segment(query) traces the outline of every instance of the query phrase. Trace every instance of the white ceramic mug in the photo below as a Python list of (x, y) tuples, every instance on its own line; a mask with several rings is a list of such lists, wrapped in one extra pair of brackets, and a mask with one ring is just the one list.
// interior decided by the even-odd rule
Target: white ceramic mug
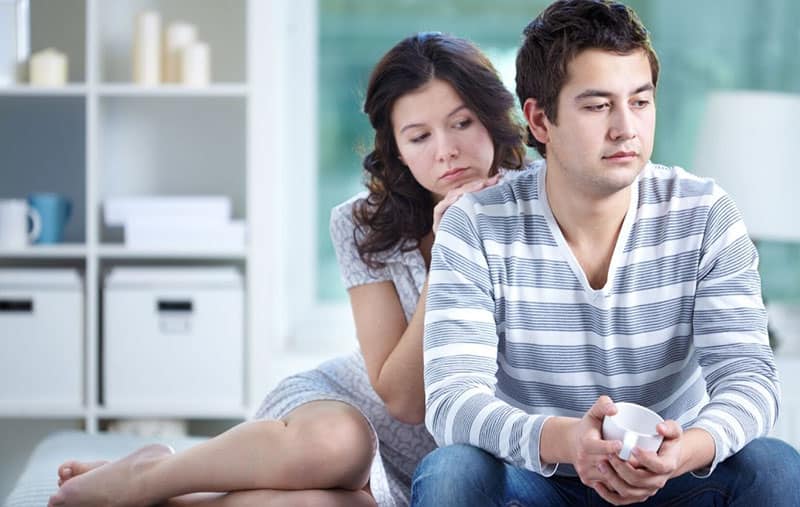
[(656, 425), (664, 420), (659, 414), (645, 407), (634, 403), (616, 402), (617, 414), (605, 417), (602, 424), (602, 434), (604, 440), (619, 440), (624, 445), (617, 455), (623, 460), (628, 460), (634, 447), (649, 451), (658, 451), (664, 436), (657, 433)]
[(5, 248), (23, 248), (37, 239), (40, 233), (41, 229), (41, 219), (38, 212), (30, 207), (26, 201), (21, 199), (2, 199), (0, 202), (0, 247)]

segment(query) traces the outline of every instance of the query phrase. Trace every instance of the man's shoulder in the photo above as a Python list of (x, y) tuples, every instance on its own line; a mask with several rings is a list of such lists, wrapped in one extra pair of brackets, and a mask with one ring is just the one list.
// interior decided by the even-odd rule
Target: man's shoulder
[(501, 207), (508, 210), (515, 209), (525, 203), (539, 198), (539, 172), (542, 167), (541, 161), (535, 161), (518, 170), (503, 170), (501, 180), (495, 185), (474, 193), (468, 194), (457, 202), (475, 211), (481, 211), (487, 208), (494, 208)]
[(639, 181), (640, 204), (653, 204), (671, 202), (678, 202), (684, 199), (689, 199), (700, 202), (713, 201), (721, 196), (721, 191), (714, 181), (715, 180), (694, 174), (678, 166), (670, 166), (659, 164), (649, 163), (643, 171)]

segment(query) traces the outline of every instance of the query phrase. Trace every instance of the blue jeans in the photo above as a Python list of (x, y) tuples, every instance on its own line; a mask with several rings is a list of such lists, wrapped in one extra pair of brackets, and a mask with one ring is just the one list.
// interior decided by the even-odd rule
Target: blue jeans
[[(610, 506), (592, 489), (582, 484), (578, 478), (554, 476), (547, 478), (533, 472), (507, 464), (482, 450), (468, 445), (454, 445), (437, 449), (424, 458), (415, 473), (412, 485), (412, 507), (433, 506), (481, 506)], [(753, 440), (739, 452), (718, 465), (713, 474), (705, 479), (696, 478), (688, 473), (672, 479), (655, 495), (640, 505), (649, 506), (718, 506), (761, 507), (800, 506), (800, 455), (794, 448), (779, 440), (767, 438)]]

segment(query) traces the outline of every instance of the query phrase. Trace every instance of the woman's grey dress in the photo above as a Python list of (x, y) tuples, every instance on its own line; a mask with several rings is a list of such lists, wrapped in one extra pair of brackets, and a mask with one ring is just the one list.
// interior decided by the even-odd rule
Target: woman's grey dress
[[(374, 430), (378, 444), (371, 470), (370, 489), (379, 506), (404, 506), (409, 504), (411, 479), (418, 462), (435, 447), (435, 443), (423, 424), (410, 425), (399, 422), (390, 416), (369, 381), (361, 352), (356, 350), (353, 354), (324, 362), (315, 369), (288, 377), (269, 393), (256, 414), (257, 418), (279, 419), (306, 402), (324, 400), (338, 400), (349, 404), (361, 411)], [(330, 230), (344, 283), (347, 288), (382, 281), (393, 281), (407, 320), (411, 320), (427, 275), (425, 263), (419, 250), (390, 253), (383, 257), (387, 267), (379, 270), (369, 270), (359, 257), (355, 246), (352, 208), (357, 201), (365, 197), (367, 193), (361, 193), (334, 208), (331, 214)]]

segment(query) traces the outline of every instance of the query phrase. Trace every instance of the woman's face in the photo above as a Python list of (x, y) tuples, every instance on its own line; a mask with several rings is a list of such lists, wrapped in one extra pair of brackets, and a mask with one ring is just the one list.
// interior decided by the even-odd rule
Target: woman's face
[(440, 200), (448, 191), (470, 182), (487, 178), (494, 158), (494, 146), (489, 133), (473, 111), (468, 108), (452, 86), (446, 82), (435, 78), (420, 88), (404, 95), (395, 101), (391, 114), (393, 132), (400, 154), (401, 161), (408, 166), (416, 181), (432, 193), (435, 201)]

